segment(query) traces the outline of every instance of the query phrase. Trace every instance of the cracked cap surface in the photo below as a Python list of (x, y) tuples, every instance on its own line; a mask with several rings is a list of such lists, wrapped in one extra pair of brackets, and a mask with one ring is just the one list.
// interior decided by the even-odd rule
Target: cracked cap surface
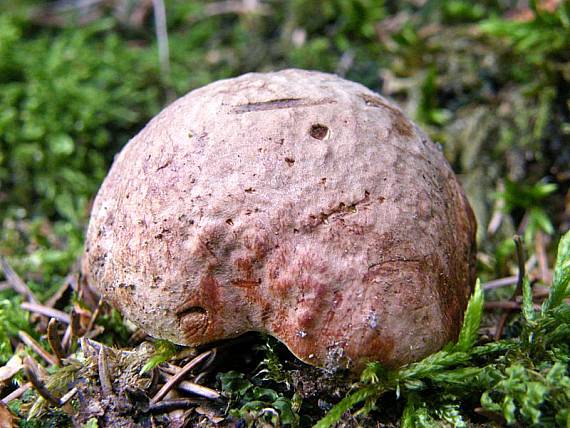
[(190, 346), (233, 337), (252, 330), (266, 332), (280, 339), (298, 357), (311, 365), (361, 370), (366, 362), (376, 360), (392, 367), (420, 359), (456, 338), (475, 277), (475, 219), (453, 171), (435, 145), (390, 102), (361, 85), (327, 74), (296, 69), (266, 74), (249, 74), (233, 79), (219, 81), (191, 92), (166, 108), (126, 145), (117, 157), (95, 200), (87, 235), (83, 269), (90, 283), (127, 317), (151, 335)]

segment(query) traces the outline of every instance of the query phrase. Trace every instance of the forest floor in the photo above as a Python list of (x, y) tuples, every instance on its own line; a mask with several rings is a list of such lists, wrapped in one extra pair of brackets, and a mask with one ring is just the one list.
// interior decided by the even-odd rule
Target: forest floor
[[(570, 276), (570, 3), (561, 1), (515, 2), (333, 0), (277, 2), (251, 1), (166, 1), (166, 24), (156, 21), (152, 1), (108, 1), (0, 2), (0, 426), (240, 426), (431, 426), (570, 426), (570, 312), (568, 283)], [(357, 381), (348, 379), (342, 371), (328, 372), (301, 364), (274, 338), (255, 333), (199, 349), (181, 347), (148, 337), (98, 298), (79, 275), (78, 263), (92, 199), (119, 149), (158, 111), (178, 96), (207, 83), (251, 71), (268, 71), (290, 67), (329, 71), (360, 83), (396, 101), (441, 147), (462, 182), (478, 219), (478, 275), (481, 284), (473, 294), (458, 342), (421, 361), (393, 371), (372, 363)]]

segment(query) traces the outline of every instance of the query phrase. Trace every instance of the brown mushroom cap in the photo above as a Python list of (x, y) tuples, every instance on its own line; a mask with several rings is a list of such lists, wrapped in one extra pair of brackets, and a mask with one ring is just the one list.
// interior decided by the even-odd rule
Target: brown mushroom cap
[(476, 226), (472, 211), (452, 170), (437, 147), (390, 102), (361, 85), (321, 72), (287, 70), (268, 74), (249, 74), (233, 79), (219, 81), (187, 94), (162, 111), (127, 145), (117, 157), (95, 200), (87, 236), (83, 270), (91, 284), (127, 317), (151, 335), (186, 345), (196, 345), (236, 336), (248, 331), (267, 332), (282, 341), (300, 359), (315, 366), (348, 367), (358, 372), (367, 361), (377, 360), (392, 368), (422, 358), (456, 338), (474, 279)]

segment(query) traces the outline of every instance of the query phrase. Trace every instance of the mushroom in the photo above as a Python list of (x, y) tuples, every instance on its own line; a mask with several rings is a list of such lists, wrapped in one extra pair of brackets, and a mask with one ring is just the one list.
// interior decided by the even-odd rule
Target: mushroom
[(438, 147), (392, 103), (361, 85), (329, 74), (297, 69), (263, 74), (253, 73), (211, 84), (183, 96), (158, 114), (119, 153), (95, 200), (88, 229), (82, 268), (89, 282), (130, 320), (153, 336), (184, 345), (200, 345), (254, 331), (265, 332), (281, 340), (300, 360), (315, 366), (361, 371), (368, 361), (378, 361), (391, 368), (421, 359), (457, 337), (475, 275), (475, 218), (459, 183)]

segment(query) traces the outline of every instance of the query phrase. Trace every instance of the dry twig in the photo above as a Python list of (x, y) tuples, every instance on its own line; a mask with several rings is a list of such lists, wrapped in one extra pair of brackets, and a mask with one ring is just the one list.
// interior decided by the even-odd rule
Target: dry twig
[(43, 349), (41, 345), (34, 339), (30, 335), (25, 332), (20, 330), (18, 333), (18, 336), (23, 343), (28, 346), (48, 363), (48, 364), (58, 366), (60, 362), (58, 358), (55, 357)]
[(22, 396), (25, 392), (33, 386), (31, 382), (28, 382), (22, 385), (11, 393), (6, 396), (1, 400), (4, 404), (8, 404), (11, 401), (17, 399)]
[(61, 322), (68, 324), (70, 323), (70, 316), (66, 313), (50, 307), (36, 303), (31, 303), (25, 302), (21, 304), (21, 308), (27, 311), (45, 316), (50, 318), (54, 318)]
[(20, 277), (12, 268), (5, 258), (0, 256), (0, 266), (2, 269), (8, 283), (15, 291), (23, 296), (28, 300), (33, 303), (37, 303), (38, 301), (35, 297), (33, 293), (26, 284)]
[[(215, 390), (198, 384), (194, 382), (186, 381), (182, 381), (175, 387), (184, 392), (192, 394), (201, 396), (209, 399), (216, 400), (220, 398), (220, 393)], [(171, 380), (173, 376), (161, 370), (161, 375), (167, 382)]]
[(203, 361), (210, 357), (214, 350), (209, 350), (199, 355), (193, 359), (188, 363), (177, 373), (165, 383), (165, 384), (157, 393), (152, 399), (150, 403), (151, 405), (156, 403), (162, 399), (170, 390), (179, 384), (190, 371)]
[(24, 371), (27, 377), (32, 384), (34, 388), (38, 393), (42, 397), (51, 404), (55, 406), (60, 406), (60, 400), (51, 393), (40, 379), (37, 372), (37, 363), (30, 357), (26, 357), (24, 361)]
[(197, 395), (213, 400), (218, 400), (221, 396), (219, 392), (211, 388), (206, 387), (193, 382), (186, 381), (182, 381), (177, 387), (181, 391), (192, 394)]

